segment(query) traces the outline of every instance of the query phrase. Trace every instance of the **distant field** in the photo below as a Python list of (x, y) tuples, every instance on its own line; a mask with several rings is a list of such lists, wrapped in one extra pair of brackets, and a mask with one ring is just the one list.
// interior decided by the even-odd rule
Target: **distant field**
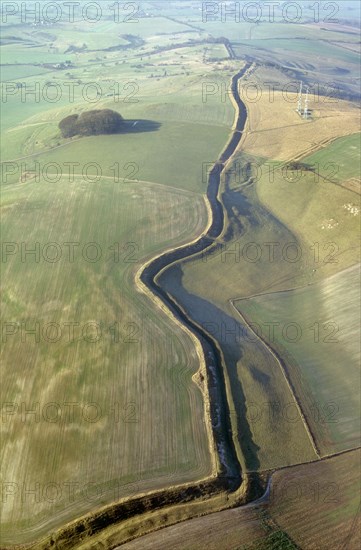
[(11, 81), (11, 82), (22, 78), (26, 78), (30, 76), (39, 75), (46, 73), (49, 73), (49, 69), (46, 69), (38, 66), (30, 65), (19, 65), (14, 66), (14, 65), (5, 66), (5, 65), (0, 66), (0, 74), (2, 82)]
[(5, 45), (1, 46), (1, 60), (2, 64), (25, 63), (58, 63), (63, 61), (64, 57), (63, 53), (57, 52), (50, 52), (46, 49), (41, 49), (33, 48), (18, 44), (13, 45)]
[[(316, 40), (295, 39), (294, 37), (259, 39), (255, 39), (253, 34), (252, 39), (240, 44), (235, 43), (234, 47), (235, 51), (241, 53), (244, 45), (252, 48), (278, 52), (284, 55), (284, 49), (287, 43), (287, 54), (293, 62), (292, 52), (312, 57), (312, 62), (319, 61), (323, 58), (326, 59), (332, 58), (338, 64), (346, 63), (358, 65), (358, 56), (356, 52), (349, 51), (343, 48), (340, 48), (329, 43)], [(288, 29), (290, 33), (290, 25)]]
[[(356, 105), (340, 100), (333, 100), (310, 93), (310, 107), (312, 111), (311, 120), (303, 120), (296, 112), (298, 94), (275, 91), (274, 95), (264, 89), (257, 92), (250, 85), (248, 90), (241, 93), (248, 109), (249, 117), (249, 124), (243, 147), (244, 151), (252, 155), (283, 161), (310, 154), (326, 141), (345, 135), (353, 134), (359, 131), (358, 112)], [(250, 83), (263, 85), (257, 81), (257, 70), (250, 79)]]
[[(202, 14), (200, 14), (199, 21), (193, 20), (195, 25), (217, 37), (226, 36), (232, 41), (236, 43), (245, 39), (249, 40), (258, 39), (280, 39), (285, 38), (294, 39), (315, 40), (319, 42), (338, 39), (349, 42), (358, 42), (357, 28), (348, 27), (348, 31), (353, 31), (353, 34), (349, 33), (342, 33), (342, 25), (328, 25), (333, 28), (326, 29), (327, 25), (321, 23), (317, 26), (313, 24), (291, 25), (282, 20), (282, 11), (276, 7), (275, 10), (275, 21), (269, 21), (267, 15), (267, 6), (263, 7), (264, 20), (256, 24), (252, 21), (247, 21), (245, 17), (242, 17), (242, 4), (240, 4), (240, 21), (235, 21), (235, 11), (233, 11), (233, 17), (230, 9), (229, 15), (222, 14), (227, 19), (221, 22), (221, 9), (216, 13), (215, 20), (212, 21), (209, 15), (207, 21), (201, 22)], [(311, 9), (307, 10), (307, 6), (302, 5), (303, 15), (307, 12), (310, 19), (314, 18), (314, 13)], [(212, 11), (212, 5), (209, 5), (208, 11), (206, 8), (204, 13)]]
[[(254, 323), (260, 336), (284, 361), (286, 368), (322, 453), (326, 454), (355, 447), (360, 442), (360, 414), (361, 406), (359, 389), (361, 381), (359, 369), (360, 357), (360, 343), (358, 339), (360, 293), (358, 286), (359, 276), (359, 267), (357, 266), (314, 285), (293, 291), (267, 294), (237, 301), (237, 308), (249, 323)], [(273, 331), (269, 330), (273, 323)]]
[[(41, 115), (53, 108), (96, 108), (105, 102), (114, 103), (114, 93), (119, 91), (115, 107), (123, 111), (136, 106), (133, 102), (137, 100), (140, 108), (148, 108), (152, 102), (170, 107), (176, 119), (182, 117), (188, 118), (193, 122), (213, 122), (230, 126), (233, 121), (234, 110), (230, 102), (222, 102), (220, 93), (208, 94), (206, 105), (202, 100), (202, 86), (207, 76), (212, 84), (221, 78), (228, 86), (230, 77), (243, 63), (227, 63), (229, 68), (220, 75), (221, 65), (216, 67), (203, 56), (207, 45), (187, 47), (163, 52), (156, 51), (161, 46), (170, 46), (175, 43), (186, 43), (190, 39), (198, 38), (197, 33), (192, 33), (190, 28), (164, 18), (158, 18), (165, 27), (159, 26), (157, 18), (140, 20), (136, 25), (121, 23), (102, 22), (96, 32), (91, 25), (54, 27), (42, 31), (35, 29), (25, 36), (37, 47), (31, 47), (21, 42), (1, 46), (3, 79), (9, 81), (19, 81), (29, 93), (24, 100), (19, 90), (6, 96), (7, 87), (4, 87), (2, 100), (6, 106), (2, 113), (1, 128), (6, 129), (25, 122), (29, 117)], [(147, 42), (144, 48), (104, 51), (118, 44), (130, 44), (119, 35), (131, 32), (139, 33), (144, 31), (146, 35), (140, 34)], [(69, 62), (73, 64), (65, 69), (41, 68), (42, 63), (54, 64)], [(6, 35), (22, 36), (19, 27), (7, 27)], [(87, 84), (93, 85), (89, 92), (89, 101), (84, 105)], [(73, 105), (69, 98), (69, 86), (74, 86), (74, 96)], [(37, 84), (40, 98), (36, 101), (32, 92)], [(95, 85), (102, 91), (100, 98), (94, 97)], [(70, 45), (80, 47), (82, 51), (67, 51)], [(223, 46), (210, 45), (210, 50), (220, 48), (225, 52)], [(191, 31), (174, 36), (172, 31)], [(188, 105), (193, 103), (188, 114), (184, 103)], [(98, 50), (93, 43), (99, 36)], [(164, 30), (167, 34), (157, 35)], [(55, 86), (47, 91), (50, 84)], [(88, 43), (88, 48), (82, 47)]]
[(206, 56), (207, 54), (207, 59), (219, 60), (223, 59), (228, 58), (228, 53), (224, 45), (220, 44), (216, 44), (207, 47), (207, 51)]
[[(307, 42), (315, 39), (315, 34), (317, 37), (317, 41), (324, 40), (341, 40), (355, 43), (358, 41), (357, 34), (345, 34), (341, 32), (338, 32), (337, 27), (332, 30), (326, 30), (321, 24), (315, 33), (315, 26), (310, 24), (308, 25), (289, 25), (282, 23), (266, 23), (253, 26), (252, 31), (252, 39), (262, 39), (264, 40), (274, 38), (305, 39)], [(295, 48), (297, 43), (293, 42), (291, 47)]]

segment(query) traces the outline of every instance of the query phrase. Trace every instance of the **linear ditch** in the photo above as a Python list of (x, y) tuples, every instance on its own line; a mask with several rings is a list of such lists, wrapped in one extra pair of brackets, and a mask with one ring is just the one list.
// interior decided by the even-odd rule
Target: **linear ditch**
[(240, 98), (238, 87), (239, 81), (251, 66), (247, 63), (243, 69), (233, 76), (231, 84), (231, 91), (238, 108), (238, 114), (234, 129), (233, 134), (226, 147), (210, 171), (208, 176), (207, 197), (211, 208), (212, 216), (211, 222), (207, 232), (196, 241), (165, 253), (157, 257), (144, 268), (140, 275), (141, 281), (166, 304), (171, 311), (197, 338), (200, 342), (205, 360), (210, 401), (211, 415), (213, 422), (213, 433), (217, 448), (219, 458), (222, 466), (221, 475), (227, 479), (229, 491), (236, 489), (241, 483), (241, 470), (232, 438), (232, 430), (226, 392), (221, 353), (214, 341), (205, 331), (185, 313), (181, 307), (162, 287), (157, 281), (157, 275), (175, 262), (187, 259), (206, 250), (221, 235), (224, 225), (224, 211), (223, 206), (218, 197), (222, 174), (228, 161), (234, 153), (240, 142), (247, 118), (246, 108)]

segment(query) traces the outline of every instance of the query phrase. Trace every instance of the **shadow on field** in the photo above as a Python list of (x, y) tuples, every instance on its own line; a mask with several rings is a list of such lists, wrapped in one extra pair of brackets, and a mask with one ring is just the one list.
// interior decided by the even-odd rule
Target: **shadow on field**
[[(247, 416), (247, 404), (241, 383), (239, 379), (237, 365), (243, 356), (242, 347), (239, 342), (235, 340), (234, 334), (238, 334), (245, 328), (238, 320), (230, 316), (210, 302), (187, 291), (182, 282), (183, 276), (182, 268), (178, 265), (173, 265), (164, 272), (158, 279), (158, 283), (178, 301), (186, 311), (190, 318), (194, 320), (210, 334), (219, 344), (223, 352), (230, 381), (232, 395), (236, 410), (228, 411), (237, 425), (238, 437), (245, 461), (248, 470), (256, 470), (261, 466), (258, 458), (259, 446), (254, 442), (252, 433)], [(218, 371), (217, 377), (222, 392), (225, 398), (224, 376)]]
[(151, 132), (158, 131), (161, 126), (161, 123), (155, 121), (144, 119), (130, 119), (125, 120), (121, 130), (118, 132), (121, 134), (136, 133)]

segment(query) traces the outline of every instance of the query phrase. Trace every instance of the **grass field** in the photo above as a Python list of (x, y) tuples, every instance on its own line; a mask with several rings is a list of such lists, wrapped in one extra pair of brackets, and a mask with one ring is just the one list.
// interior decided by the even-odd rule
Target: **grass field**
[[(35, 170), (35, 162), (38, 162), (43, 172), (49, 166), (49, 173), (57, 173), (57, 168), (51, 169), (52, 163), (58, 163), (60, 170), (68, 174), (66, 162), (76, 162), (76, 172), (81, 174), (87, 163), (95, 163), (101, 168), (90, 168), (89, 177), (97, 172), (109, 178), (120, 177), (135, 180), (156, 182), (201, 193), (205, 191), (205, 183), (202, 172), (203, 163), (212, 162), (217, 151), (221, 150), (228, 137), (229, 131), (225, 128), (198, 124), (166, 122), (154, 119), (149, 124), (159, 125), (159, 129), (139, 133), (98, 137), (92, 136), (27, 159), (23, 160), (26, 171)], [(41, 135), (36, 141), (40, 141), (42, 132), (48, 132), (48, 126), (42, 126), (40, 130), (30, 128), (30, 144), (34, 144), (34, 135)], [(19, 146), (18, 131), (13, 142)], [(20, 175), (18, 171), (12, 176), (18, 180)], [(212, 139), (207, 141), (210, 134)], [(55, 136), (59, 135), (57, 130)]]
[[(327, 168), (334, 168), (332, 171), (332, 179), (337, 182), (346, 187), (354, 181), (360, 180), (361, 165), (360, 154), (360, 143), (361, 135), (357, 132), (356, 134), (335, 140), (333, 143), (311, 155), (304, 158), (303, 162), (320, 167), (320, 174), (328, 178), (330, 170), (327, 173)], [(358, 192), (360, 186), (360, 182), (358, 185)]]
[[(266, 89), (250, 87), (241, 94), (248, 107), (249, 117), (249, 126), (243, 146), (244, 151), (255, 156), (263, 157), (275, 160), (284, 161), (310, 154), (319, 148), (323, 143), (344, 135), (353, 134), (359, 130), (357, 107), (353, 104), (341, 100), (322, 97), (311, 93), (309, 107), (312, 112), (311, 120), (304, 121), (296, 112), (297, 104), (297, 94), (275, 91), (274, 95)], [(257, 84), (257, 72), (255, 72), (250, 82)]]
[[(235, 50), (241, 52), (244, 46), (268, 51), (272, 51), (284, 55), (284, 47), (287, 40), (287, 54), (292, 62), (294, 57), (300, 60), (312, 54), (312, 59), (314, 63), (316, 61), (321, 62), (322, 58), (327, 62), (328, 57), (342, 65), (343, 63), (358, 66), (358, 56), (356, 52), (350, 51), (319, 40), (307, 40), (294, 38), (291, 42), (287, 36), (279, 38), (256, 39), (253, 35), (251, 40), (248, 40), (243, 43), (235, 43)], [(290, 31), (289, 26), (287, 35)], [(292, 53), (295, 52), (296, 56)]]
[[(266, 207), (295, 233), (302, 244), (300, 253), (308, 257), (309, 268), (313, 268), (313, 279), (326, 276), (358, 263), (360, 259), (358, 240), (360, 209), (360, 204), (358, 195), (346, 189), (321, 178), (311, 172), (301, 170), (298, 174), (292, 171), (286, 172), (281, 169), (275, 169), (273, 182), (269, 177), (269, 170), (265, 169), (256, 185), (259, 198)], [(335, 168), (325, 165), (324, 173), (331, 174), (335, 172)]]
[[(266, 294), (236, 302), (237, 308), (249, 323), (255, 323), (260, 329), (260, 337), (284, 359), (288, 373), (322, 453), (326, 454), (352, 448), (358, 445), (360, 440), (360, 417), (361, 407), (359, 389), (361, 383), (359, 370), (360, 356), (360, 343), (358, 338), (360, 293), (358, 287), (359, 267), (357, 266), (316, 284), (295, 291)], [(273, 323), (273, 331), (269, 330)]]
[[(148, 486), (167, 485), (183, 479), (197, 479), (210, 472), (208, 443), (202, 419), (202, 396), (190, 378), (199, 367), (192, 341), (151, 304), (137, 293), (134, 287), (134, 274), (144, 259), (167, 245), (184, 240), (200, 230), (205, 218), (205, 207), (201, 197), (188, 195), (154, 185), (116, 183), (105, 180), (92, 184), (78, 179), (72, 184), (64, 180), (54, 188), (45, 183), (18, 186), (3, 192), (1, 227), (3, 241), (30, 248), (39, 242), (39, 258), (14, 255), (2, 261), (2, 276), (8, 283), (2, 299), (2, 403), (14, 403), (16, 414), (6, 414), (2, 426), (2, 480), (18, 484), (19, 492), (6, 500), (2, 515), (2, 535), (5, 541), (19, 542), (35, 538), (45, 531), (104, 502), (111, 501)], [(76, 484), (74, 502), (65, 496), (66, 482)], [(46, 498), (44, 491), (52, 483), (63, 492)], [(39, 486), (39, 496), (24, 495), (23, 487)], [(77, 243), (73, 262), (67, 254), (66, 242)], [(5, 336), (13, 322), (23, 327), (13, 337)], [(53, 263), (55, 249), (46, 247), (48, 242), (56, 243), (60, 260)], [(97, 488), (95, 496), (85, 494), (84, 488), (87, 483)], [(76, 403), (73, 418), (64, 403)], [(38, 336), (25, 335), (25, 330), (37, 327)], [(23, 412), (38, 406), (39, 416)], [(67, 332), (67, 323), (75, 323), (74, 334)], [(174, 395), (170, 400), (159, 399), (159, 395)], [(88, 242), (96, 242), (96, 247), (84, 248)], [(15, 215), (18, 220), (16, 226), (9, 222)], [(168, 216), (169, 209), (174, 213), (171, 223)]]

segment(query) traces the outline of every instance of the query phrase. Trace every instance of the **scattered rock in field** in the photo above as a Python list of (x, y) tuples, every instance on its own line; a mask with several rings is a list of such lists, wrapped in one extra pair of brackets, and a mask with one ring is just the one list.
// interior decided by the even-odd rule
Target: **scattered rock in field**
[(340, 223), (336, 220), (334, 219), (330, 219), (328, 220), (323, 220), (323, 222), (321, 224), (321, 229), (332, 229), (338, 226), (339, 224)]
[(359, 214), (360, 210), (357, 206), (351, 203), (347, 203), (349, 204), (344, 204), (343, 207), (345, 209), (351, 214), (355, 216), (356, 216)]

